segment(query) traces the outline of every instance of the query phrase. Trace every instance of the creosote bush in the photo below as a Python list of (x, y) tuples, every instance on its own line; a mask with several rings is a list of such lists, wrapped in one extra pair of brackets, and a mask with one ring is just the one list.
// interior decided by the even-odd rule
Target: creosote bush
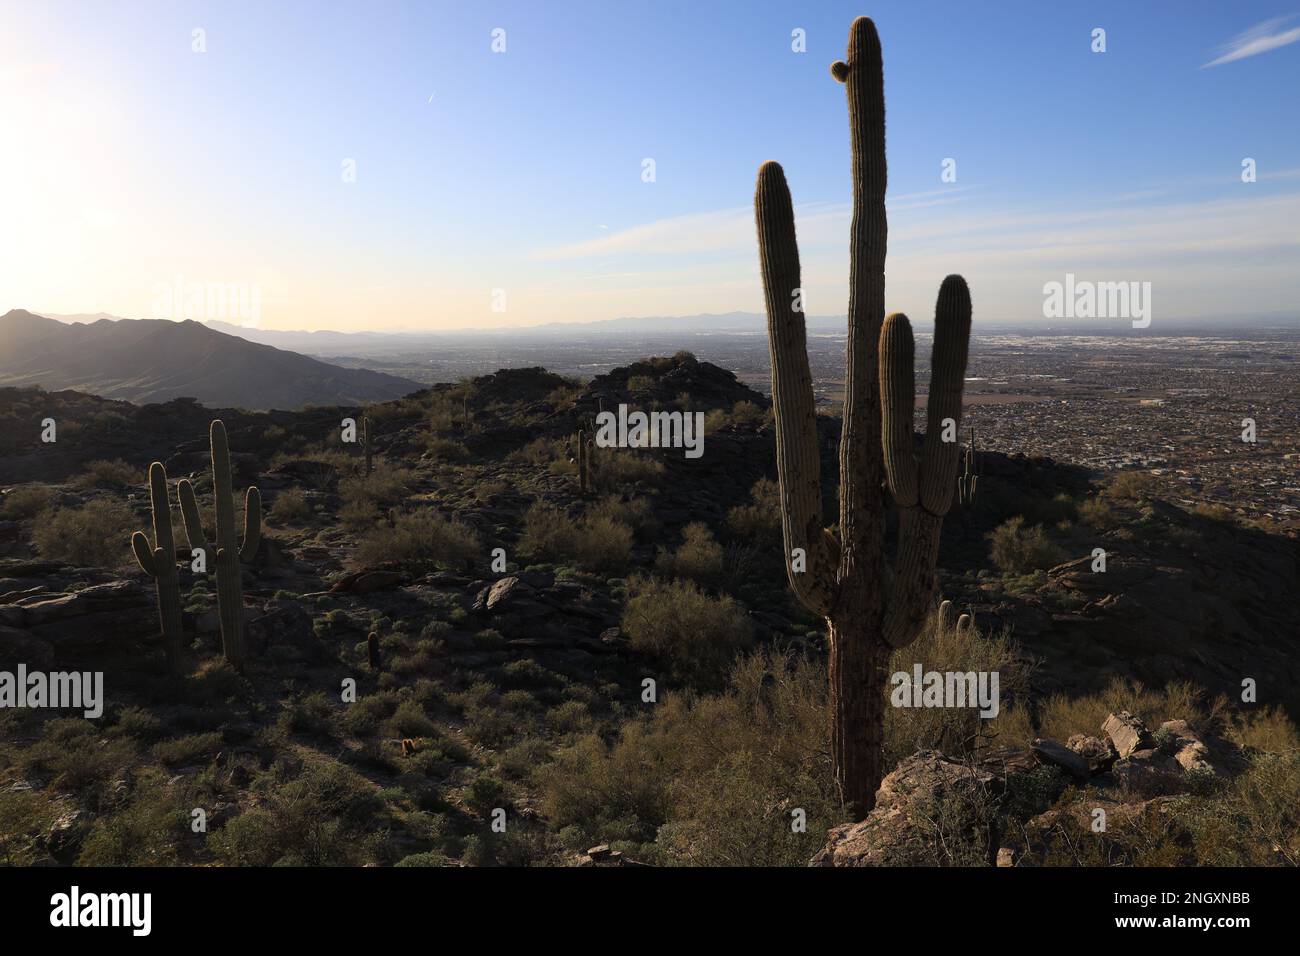
[(106, 499), (95, 499), (78, 508), (62, 508), (48, 512), (33, 528), (33, 539), (41, 556), (79, 566), (115, 568), (131, 561), (129, 537), (137, 527), (137, 519), (132, 510), (122, 503)]
[(701, 684), (713, 683), (729, 669), (735, 657), (751, 640), (752, 628), (744, 608), (729, 596), (710, 597), (693, 582), (680, 580), (667, 582), (637, 576), (629, 584), (630, 596), (620, 624), (634, 649), (652, 654), (666, 662), (677, 676)]
[(416, 567), (467, 568), (486, 554), (474, 530), (458, 521), (448, 519), (432, 509), (426, 508), (397, 516), (394, 527), (377, 529), (368, 533), (362, 540), (357, 550), (357, 561), (364, 566), (375, 566), (387, 563)]
[(989, 536), (991, 544), (991, 560), (1003, 572), (1022, 574), (1050, 568), (1066, 558), (1065, 552), (1049, 538), (1041, 526), (1025, 527), (1024, 517), (1015, 516), (996, 528)]
[(523, 533), (518, 545), (523, 554), (558, 562), (568, 561), (588, 570), (619, 571), (628, 564), (634, 537), (632, 529), (620, 521), (608, 507), (575, 519), (559, 508), (539, 501), (534, 503), (525, 514)]
[(656, 560), (656, 571), (666, 577), (676, 577), (692, 579), (704, 586), (716, 586), (724, 574), (724, 551), (707, 525), (701, 522), (693, 522), (683, 529), (683, 542), (674, 553), (660, 548)]

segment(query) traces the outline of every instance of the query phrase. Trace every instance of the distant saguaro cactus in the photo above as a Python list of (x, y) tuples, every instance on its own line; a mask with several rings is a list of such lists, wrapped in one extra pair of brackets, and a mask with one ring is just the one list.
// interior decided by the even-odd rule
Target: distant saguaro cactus
[(261, 522), (261, 499), (257, 487), (249, 487), (246, 492), (243, 546), (236, 543), (233, 493), (227, 434), (222, 420), (214, 420), (210, 427), (210, 442), (213, 476), (216, 520), (216, 551), (213, 555), (206, 539), (194, 490), (190, 482), (182, 478), (178, 486), (182, 514), (190, 547), (203, 549), (209, 566), (215, 566), (218, 589), (218, 605), (224, 658), (238, 668), (245, 661), (242, 588), (240, 561), (252, 561), (260, 544)]
[(978, 488), (979, 466), (976, 448), (976, 439), (975, 428), (969, 429), (970, 443), (963, 456), (963, 472), (958, 477), (958, 494), (960, 503), (966, 508), (972, 508), (977, 504)]
[(176, 556), (167, 486), (167, 476), (163, 464), (155, 461), (150, 466), (148, 474), (152, 512), (152, 522), (154, 539), (152, 547), (145, 533), (137, 531), (132, 535), (131, 543), (137, 561), (144, 572), (154, 578), (157, 596), (163, 645), (169, 666), (174, 672), (180, 672), (182, 664), (183, 629)]
[[(884, 711), (890, 653), (917, 639), (932, 605), (940, 527), (953, 497), (958, 445), (943, 439), (959, 426), (971, 317), (969, 290), (960, 275), (945, 278), (938, 294), (925, 441), (919, 461), (915, 452), (913, 338), (908, 318), (898, 313), (884, 318), (884, 272), (886, 248), (884, 98), (880, 43), (874, 23), (864, 16), (851, 25), (847, 60), (834, 63), (831, 72), (846, 87), (851, 129), (854, 209), (851, 231), (851, 263), (845, 400), (840, 441), (839, 536), (824, 527), (815, 405), (807, 354), (798, 253), (791, 196), (781, 166), (766, 161), (758, 173), (755, 207), (768, 324), (782, 517), (788, 577), (797, 597), (829, 623), (833, 769), (841, 797), (855, 820), (871, 811), (882, 775)], [(900, 513), (898, 554), (888, 603), (886, 597), (884, 476)]]
[(362, 437), (365, 460), (365, 473), (368, 478), (372, 473), (372, 449), (370, 427), (370, 422), (368, 417), (363, 417), (362, 422)]
[(577, 453), (580, 491), (585, 495), (589, 489), (590, 443), (584, 430), (579, 430), (577, 434)]

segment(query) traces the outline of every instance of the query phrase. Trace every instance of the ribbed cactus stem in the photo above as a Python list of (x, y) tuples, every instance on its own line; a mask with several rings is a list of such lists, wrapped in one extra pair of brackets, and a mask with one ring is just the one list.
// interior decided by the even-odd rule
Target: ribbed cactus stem
[(148, 471), (154, 540), (152, 548), (145, 534), (136, 531), (132, 536), (131, 544), (140, 568), (154, 578), (159, 610), (160, 625), (167, 662), (173, 672), (180, 672), (182, 665), (183, 631), (178, 575), (165, 468), (160, 462), (153, 462)]
[[(853, 210), (844, 411), (840, 447), (839, 539), (824, 527), (820, 488), (819, 444), (800, 288), (800, 268), (791, 196), (781, 167), (772, 161), (760, 166), (755, 199), (757, 233), (767, 315), (783, 530), (788, 574), (794, 592), (807, 607), (827, 618), (829, 626), (833, 764), (836, 781), (848, 811), (858, 820), (871, 809), (882, 774), (885, 688), (891, 651), (914, 641), (923, 630), (935, 588), (935, 570), (941, 522), (951, 503), (959, 453), (958, 434), (970, 323), (970, 299), (963, 279), (952, 275), (943, 281), (938, 299), (925, 439), (918, 459), (913, 428), (915, 398), (913, 333), (905, 315), (884, 316), (884, 272), (887, 231), (884, 201), (886, 186), (883, 79), (879, 38), (870, 19), (857, 18), (850, 31), (847, 60), (833, 64), (831, 73), (846, 86), (852, 146)], [(883, 478), (900, 510), (899, 546), (890, 599), (885, 601), (884, 507)]]
[(191, 548), (203, 548), (209, 569), (216, 568), (218, 608), (225, 659), (234, 666), (242, 666), (245, 659), (242, 585), (240, 561), (252, 561), (260, 544), (261, 522), (261, 503), (259, 489), (250, 486), (246, 491), (244, 532), (242, 548), (236, 539), (233, 492), (227, 434), (222, 420), (213, 420), (210, 429), (210, 446), (212, 462), (216, 520), (215, 553), (206, 540), (194, 491), (188, 480), (180, 482), (179, 491), (183, 518)]
[(951, 624), (952, 604), (952, 600), (942, 600), (939, 606), (938, 613), (938, 618), (939, 624), (942, 629), (946, 629)]

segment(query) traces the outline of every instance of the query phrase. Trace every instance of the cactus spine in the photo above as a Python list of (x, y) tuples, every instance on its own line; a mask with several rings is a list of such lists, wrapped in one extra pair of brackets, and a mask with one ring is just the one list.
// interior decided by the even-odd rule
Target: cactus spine
[(236, 543), (234, 508), (229, 451), (225, 427), (222, 421), (214, 420), (209, 427), (216, 517), (216, 552), (212, 553), (205, 536), (193, 487), (187, 479), (179, 482), (178, 489), (186, 532), (191, 548), (203, 548), (209, 566), (215, 564), (218, 588), (218, 605), (224, 657), (234, 666), (241, 667), (245, 659), (242, 611), (243, 607), (240, 561), (252, 561), (260, 543), (261, 523), (260, 493), (256, 487), (249, 487), (246, 492), (244, 538), (242, 547)]
[[(768, 161), (759, 169), (755, 207), (768, 325), (786, 564), (791, 587), (805, 605), (829, 621), (833, 769), (841, 797), (854, 820), (871, 811), (881, 777), (884, 712), (890, 653), (916, 639), (932, 606), (940, 526), (953, 498), (958, 446), (941, 440), (945, 418), (959, 424), (970, 326), (970, 298), (963, 278), (953, 275), (944, 279), (938, 296), (925, 443), (918, 461), (913, 430), (913, 336), (906, 316), (884, 316), (884, 269), (886, 248), (884, 102), (880, 43), (873, 21), (859, 17), (850, 30), (847, 61), (835, 62), (830, 71), (846, 87), (852, 142), (853, 212), (845, 399), (840, 447), (839, 536), (824, 528), (815, 410), (800, 297), (800, 270), (791, 197), (780, 165)], [(884, 477), (900, 511), (898, 551), (891, 594), (886, 604)], [(802, 550), (803, 571), (795, 571), (795, 551)]]
[(154, 578), (165, 654), (172, 672), (180, 672), (182, 665), (183, 628), (175, 549), (165, 467), (155, 460), (148, 470), (154, 540), (151, 548), (147, 535), (138, 531), (132, 535), (131, 544), (138, 563), (144, 572)]

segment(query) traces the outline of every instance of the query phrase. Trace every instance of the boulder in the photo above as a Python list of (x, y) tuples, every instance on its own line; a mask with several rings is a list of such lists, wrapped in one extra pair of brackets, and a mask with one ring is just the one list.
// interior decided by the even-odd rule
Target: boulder
[(1126, 758), (1138, 750), (1150, 748), (1152, 741), (1151, 735), (1140, 719), (1126, 711), (1122, 711), (1118, 714), (1111, 713), (1102, 724), (1102, 731), (1110, 740), (1120, 758)]
[(1075, 753), (1087, 764), (1089, 774), (1102, 773), (1109, 769), (1118, 756), (1110, 741), (1089, 735), (1075, 734), (1068, 739), (1066, 746)]
[(1208, 735), (1201, 735), (1191, 729), (1184, 719), (1163, 722), (1158, 730), (1170, 737), (1173, 757), (1184, 770), (1209, 772), (1221, 777), (1233, 775), (1241, 770), (1245, 763), (1238, 747), (1227, 741)]
[[(977, 829), (973, 817), (985, 794), (995, 788), (995, 776), (985, 770), (957, 762), (936, 751), (920, 751), (901, 762), (896, 769), (884, 778), (876, 795), (876, 806), (864, 820), (830, 829), (826, 844), (811, 861), (812, 866), (911, 866), (933, 864), (935, 855), (933, 830), (923, 822), (941, 806), (950, 814), (972, 817), (970, 828), (955, 822), (954, 829), (967, 833)], [(990, 848), (975, 845), (968, 849), (986, 858)]]
[(1048, 739), (1038, 738), (1033, 742), (1031, 749), (1037, 759), (1043, 763), (1056, 766), (1066, 771), (1079, 780), (1087, 779), (1090, 775), (1090, 768), (1086, 759), (1074, 750), (1055, 741)]

